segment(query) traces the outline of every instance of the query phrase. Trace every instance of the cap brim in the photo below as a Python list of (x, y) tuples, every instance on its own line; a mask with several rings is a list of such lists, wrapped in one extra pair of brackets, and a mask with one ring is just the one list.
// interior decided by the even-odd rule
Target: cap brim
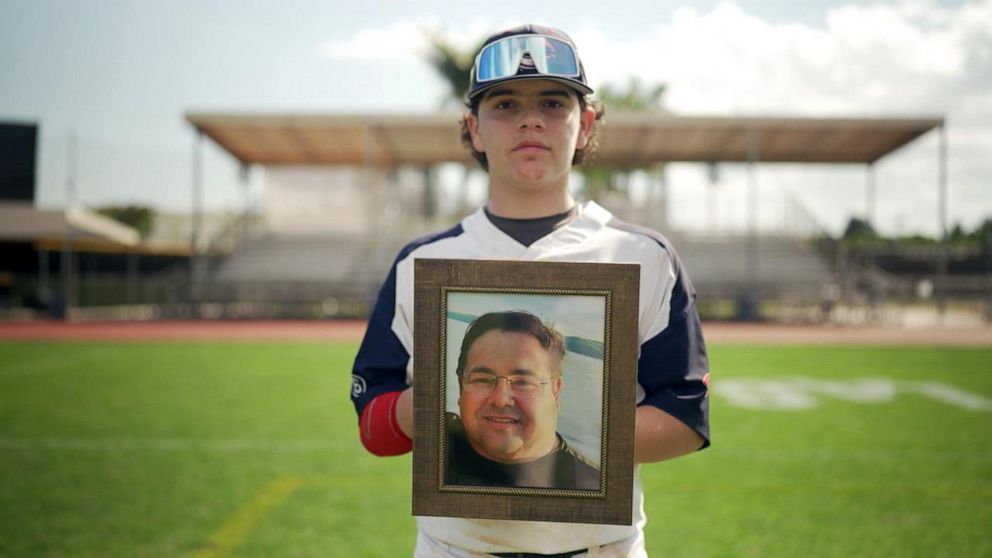
[(584, 95), (594, 94), (593, 89), (575, 80), (553, 76), (549, 76), (541, 74), (534, 74), (532, 75), (518, 75), (509, 77), (489, 83), (473, 92), (468, 95), (468, 100), (472, 100), (481, 95), (486, 91), (498, 85), (513, 81), (528, 80), (545, 80), (560, 83), (569, 87)]

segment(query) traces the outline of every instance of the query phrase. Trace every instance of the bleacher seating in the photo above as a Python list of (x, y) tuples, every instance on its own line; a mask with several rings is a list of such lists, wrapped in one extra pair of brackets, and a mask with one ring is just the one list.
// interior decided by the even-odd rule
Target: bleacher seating
[[(812, 244), (801, 239), (780, 236), (760, 235), (753, 241), (746, 236), (724, 236), (680, 235), (672, 239), (700, 296), (723, 297), (734, 297), (746, 292), (765, 298), (786, 298), (816, 301), (826, 285), (837, 283), (832, 267)], [(748, 262), (752, 251), (755, 257), (753, 262)]]
[(284, 302), (289, 301), (318, 301), (330, 297), (341, 299), (370, 299), (375, 293), (399, 247), (384, 242), (372, 243), (367, 238), (325, 235), (280, 235), (266, 234), (243, 243), (234, 254), (219, 261), (210, 278), (211, 293), (223, 292), (224, 287), (230, 289), (231, 298)]
[[(373, 245), (367, 239), (336, 236), (278, 236), (267, 234), (244, 244), (238, 252), (221, 263), (212, 279), (215, 284), (240, 285), (242, 292), (250, 285), (255, 293), (264, 288), (268, 298), (297, 298), (316, 295), (315, 291), (340, 297), (371, 296), (381, 282), (402, 242), (381, 241)], [(813, 246), (801, 240), (777, 236), (762, 236), (757, 239), (757, 259), (752, 271), (748, 264), (750, 239), (740, 236), (680, 236), (673, 240), (701, 297), (736, 297), (747, 291), (765, 297), (817, 300), (825, 285), (836, 281), (829, 265)]]

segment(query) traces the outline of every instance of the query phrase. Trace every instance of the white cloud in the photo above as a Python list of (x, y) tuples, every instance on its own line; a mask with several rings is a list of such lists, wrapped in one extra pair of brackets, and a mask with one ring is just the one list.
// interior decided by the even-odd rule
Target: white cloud
[[(796, 23), (774, 23), (750, 14), (733, 2), (723, 2), (708, 11), (684, 7), (650, 36), (616, 40), (593, 29), (574, 33), (594, 83), (625, 84), (632, 75), (650, 83), (668, 83), (666, 107), (678, 113), (710, 113), (841, 115), (945, 115), (949, 125), (950, 221), (972, 226), (989, 215), (992, 202), (986, 188), (992, 169), (987, 153), (992, 153), (992, 0), (983, 0), (953, 7), (942, 7), (933, 1), (910, 1), (900, 3), (852, 4), (829, 9), (822, 27)], [(926, 138), (882, 161), (878, 174), (877, 226), (885, 232), (936, 232), (935, 204), (937, 167), (936, 138)], [(762, 188), (780, 199), (792, 195), (807, 205), (828, 228), (837, 231), (850, 215), (864, 215), (864, 170), (851, 168), (847, 173), (823, 172), (814, 168), (767, 168), (760, 172)], [(673, 170), (673, 193), (688, 211), (676, 210), (680, 226), (699, 226), (699, 208), (705, 207), (705, 189), (689, 172)], [(726, 211), (733, 214), (739, 185), (727, 176)], [(764, 226), (775, 227), (774, 217), (762, 215)], [(743, 226), (743, 214), (732, 220)]]
[(476, 21), (454, 30), (446, 29), (436, 17), (430, 17), (411, 21), (398, 21), (382, 26), (358, 30), (354, 35), (343, 40), (329, 40), (320, 45), (321, 54), (333, 60), (344, 61), (389, 61), (422, 62), (429, 46), (429, 37), (433, 34), (439, 34), (457, 48), (465, 50), (474, 48), (478, 40), (500, 26), (484, 21)]
[(321, 52), (324, 56), (336, 60), (377, 62), (382, 61), (405, 61), (417, 58), (427, 47), (427, 32), (436, 27), (436, 22), (429, 20), (422, 21), (401, 21), (379, 28), (362, 29), (348, 39), (341, 41), (327, 41), (321, 45)]
[(673, 110), (687, 112), (788, 112), (793, 113), (943, 111), (960, 83), (976, 79), (978, 72), (992, 73), (992, 2), (986, 0), (948, 9), (929, 2), (915, 2), (841, 6), (830, 10), (822, 27), (793, 23), (772, 23), (745, 12), (735, 2), (722, 2), (706, 13), (690, 7), (677, 11), (671, 22), (658, 26), (652, 37), (616, 41), (595, 31), (576, 33), (593, 80), (624, 84), (630, 76), (670, 84), (667, 101)]

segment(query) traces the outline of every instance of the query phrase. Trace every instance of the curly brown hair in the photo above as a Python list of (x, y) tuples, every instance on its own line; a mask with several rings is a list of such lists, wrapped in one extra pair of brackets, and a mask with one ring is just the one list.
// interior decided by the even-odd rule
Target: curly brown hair
[[(599, 144), (598, 129), (605, 116), (605, 108), (602, 102), (593, 99), (588, 95), (577, 95), (580, 108), (580, 112), (585, 111), (587, 106), (592, 108), (595, 112), (595, 118), (585, 148), (580, 150), (576, 150), (571, 164), (576, 165), (591, 161), (594, 157)], [(465, 117), (460, 120), (461, 143), (468, 148), (473, 156), (484, 170), (489, 170), (486, 154), (475, 150)], [(481, 95), (466, 103), (466, 108), (477, 118), (482, 95)]]

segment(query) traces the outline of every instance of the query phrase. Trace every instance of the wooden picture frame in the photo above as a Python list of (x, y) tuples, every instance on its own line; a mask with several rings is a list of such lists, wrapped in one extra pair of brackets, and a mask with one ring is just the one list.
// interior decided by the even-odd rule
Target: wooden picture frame
[[(633, 453), (638, 327), (639, 266), (635, 264), (427, 259), (415, 261), (413, 515), (628, 525), (632, 522)], [(555, 420), (499, 419), (514, 422), (511, 426), (540, 424), (557, 439), (548, 459), (574, 459), (594, 467), (592, 474), (585, 466), (555, 461), (554, 471), (582, 469), (583, 475), (557, 474), (549, 481), (507, 481), (474, 473), (491, 468), (477, 466), (480, 453), (463, 449), (482, 447), (473, 433), (476, 415), (466, 407), (479, 389), (510, 394), (512, 382), (474, 382), (465, 393), (457, 367), (464, 331), (479, 315), (524, 310), (559, 329), (566, 349), (552, 387), (544, 386), (531, 404), (557, 410), (534, 416), (553, 416)], [(513, 464), (494, 464), (493, 471), (521, 470)], [(517, 375), (511, 393), (529, 387)], [(514, 412), (524, 413), (528, 405), (513, 403)], [(514, 439), (528, 439), (521, 426)], [(466, 469), (473, 480), (464, 481)]]

